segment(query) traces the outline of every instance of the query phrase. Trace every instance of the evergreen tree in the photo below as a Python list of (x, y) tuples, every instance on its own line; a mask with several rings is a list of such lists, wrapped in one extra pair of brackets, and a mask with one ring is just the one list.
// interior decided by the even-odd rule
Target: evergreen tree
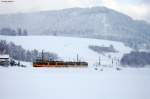
[(26, 29), (23, 30), (23, 35), (26, 36), (28, 35), (28, 33)]
[(22, 31), (21, 28), (18, 28), (18, 35), (21, 36), (22, 35)]

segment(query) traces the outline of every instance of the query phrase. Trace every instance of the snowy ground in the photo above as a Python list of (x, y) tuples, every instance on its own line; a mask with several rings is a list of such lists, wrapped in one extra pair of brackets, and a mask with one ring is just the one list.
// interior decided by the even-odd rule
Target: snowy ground
[[(118, 71), (115, 68), (103, 67), (103, 71), (100, 70), (100, 66), (97, 71), (94, 68), (33, 68), (31, 63), (24, 63), (27, 64), (27, 68), (15, 67), (10, 67), (6, 68), (0, 66), (0, 99), (150, 99), (150, 86), (149, 88), (150, 80), (150, 68), (122, 68), (122, 70)], [(88, 45), (101, 45), (108, 46), (111, 44), (120, 52), (113, 55), (112, 53), (113, 57), (121, 57), (125, 53), (131, 52), (131, 49), (123, 45), (122, 43), (103, 40), (89, 39), (72, 38), (66, 37), (54, 37), (50, 36), (48, 37), (44, 36), (40, 37), (41, 36), (19, 37), (10, 37), (0, 36), (0, 39), (4, 39), (8, 41), (13, 41), (15, 44), (20, 45), (27, 49), (35, 49), (48, 51), (57, 53), (61, 57), (66, 60), (70, 60), (75, 59), (77, 52), (81, 58), (89, 62), (91, 67), (92, 67), (94, 63), (98, 60), (99, 55), (96, 53), (88, 49)], [(103, 64), (109, 63), (111, 61), (105, 56), (100, 55), (103, 57)]]
[(80, 69), (70, 68), (39, 68), (27, 67), (29, 68), (10, 67), (8, 68), (0, 67), (0, 99), (150, 99), (150, 89), (149, 85), (150, 83), (150, 68), (133, 69), (129, 68), (124, 68), (124, 69), (120, 71), (116, 71), (115, 69), (111, 68), (105, 68), (104, 71), (97, 70), (84, 68)]

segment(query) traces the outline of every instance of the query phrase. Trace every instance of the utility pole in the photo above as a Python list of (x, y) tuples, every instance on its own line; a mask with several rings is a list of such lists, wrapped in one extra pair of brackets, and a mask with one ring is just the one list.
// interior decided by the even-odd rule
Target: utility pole
[(77, 53), (77, 62), (79, 62), (79, 57)]
[(98, 64), (100, 67), (101, 63), (101, 57), (99, 55), (99, 60)]
[(113, 68), (114, 61), (112, 57), (112, 66)]
[(42, 50), (42, 61), (44, 61), (44, 50)]

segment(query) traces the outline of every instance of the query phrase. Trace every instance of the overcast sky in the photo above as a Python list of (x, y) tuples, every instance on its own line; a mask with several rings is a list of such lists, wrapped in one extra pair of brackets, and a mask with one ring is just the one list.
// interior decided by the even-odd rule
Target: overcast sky
[(25, 12), (32, 12), (42, 10), (55, 10), (67, 8), (78, 7), (86, 7), (101, 6), (105, 6), (112, 9), (122, 12), (130, 16), (135, 19), (140, 19), (148, 21), (150, 24), (150, 0), (12, 0), (15, 2), (1, 2), (5, 0), (0, 0), (0, 14), (10, 13)]

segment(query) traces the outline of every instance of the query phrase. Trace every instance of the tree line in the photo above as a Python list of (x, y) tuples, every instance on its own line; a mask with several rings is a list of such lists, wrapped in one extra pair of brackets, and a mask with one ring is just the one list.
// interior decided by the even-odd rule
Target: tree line
[(130, 53), (124, 55), (121, 60), (121, 64), (125, 66), (140, 67), (147, 66), (145, 65), (150, 65), (150, 52), (144, 52), (134, 51)]
[(116, 53), (117, 51), (115, 49), (113, 45), (111, 45), (108, 47), (103, 46), (89, 45), (88, 48), (98, 53)]
[(28, 35), (28, 31), (25, 29), (19, 28), (16, 30), (9, 28), (4, 28), (0, 29), (0, 35), (4, 35), (15, 36), (27, 36)]
[[(38, 57), (41, 57), (41, 53), (37, 50), (36, 49), (32, 50), (26, 50), (19, 45), (15, 45), (13, 42), (9, 42), (9, 43), (4, 40), (0, 40), (0, 54), (9, 54), (11, 58), (22, 61), (26, 61), (30, 62), (34, 60)], [(50, 58), (54, 60), (58, 58), (57, 54), (48, 52), (44, 52), (44, 56), (47, 58)]]

